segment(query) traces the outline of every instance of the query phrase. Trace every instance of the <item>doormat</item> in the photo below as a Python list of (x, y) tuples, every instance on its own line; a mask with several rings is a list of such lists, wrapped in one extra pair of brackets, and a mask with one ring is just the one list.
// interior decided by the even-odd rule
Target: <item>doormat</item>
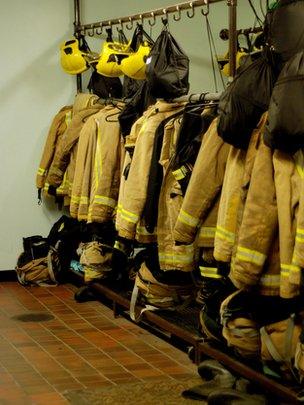
[(184, 399), (181, 395), (182, 391), (198, 384), (202, 383), (202, 379), (198, 376), (179, 380), (168, 380), (170, 379), (155, 380), (152, 382), (141, 382), (137, 383), (121, 384), (114, 386), (94, 389), (90, 388), (81, 390), (69, 391), (62, 393), (72, 405), (125, 405), (172, 405), (190, 405), (207, 404), (207, 402)]

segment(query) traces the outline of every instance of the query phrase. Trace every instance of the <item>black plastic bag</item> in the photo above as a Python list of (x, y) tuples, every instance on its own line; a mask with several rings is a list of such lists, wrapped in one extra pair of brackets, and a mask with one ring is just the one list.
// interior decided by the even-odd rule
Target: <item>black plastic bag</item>
[(257, 125), (262, 115), (268, 108), (272, 91), (277, 77), (277, 75), (269, 58), (265, 54), (237, 74), (233, 81), (223, 93), (220, 99), (218, 110), (219, 114), (218, 129), (219, 136), (226, 142), (237, 148), (243, 149), (247, 149), (252, 132)]
[(101, 98), (107, 99), (108, 98), (122, 98), (122, 83), (118, 77), (107, 77), (98, 73), (95, 69), (92, 74), (89, 82), (87, 87), (91, 93), (96, 95)]
[(282, 151), (294, 153), (299, 149), (304, 148), (304, 116), (303, 112), (304, 106), (304, 52), (300, 52), (287, 62), (276, 83), (273, 91), (269, 107), (269, 113), (264, 135), (264, 141), (269, 147), (282, 150)]
[(279, 0), (276, 6), (267, 13), (265, 21), (264, 30), (267, 44), (270, 46), (277, 58), (278, 63), (282, 64), (288, 60), (294, 55), (300, 51), (304, 50), (304, 0)]
[(147, 67), (146, 71), (147, 79), (151, 88), (151, 95), (157, 98), (169, 99), (181, 96), (187, 94), (189, 89), (189, 83), (188, 79), (189, 75), (189, 59), (169, 31), (167, 24), (165, 26), (152, 48), (146, 63)]

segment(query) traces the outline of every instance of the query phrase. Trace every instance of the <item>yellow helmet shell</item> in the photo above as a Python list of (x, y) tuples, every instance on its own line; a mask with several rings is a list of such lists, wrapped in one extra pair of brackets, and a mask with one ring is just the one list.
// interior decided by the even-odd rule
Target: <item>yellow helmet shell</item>
[(73, 39), (68, 41), (67, 41), (61, 45), (60, 50), (60, 59), (61, 65), (64, 71), (69, 74), (74, 75), (79, 74), (89, 69), (89, 65), (86, 60), (85, 57), (86, 54), (82, 52), (79, 48), (79, 43), (77, 39)]
[(127, 57), (131, 54), (128, 51), (128, 44), (123, 44), (112, 42), (104, 42), (102, 48), (99, 60), (96, 66), (97, 72), (102, 75), (110, 77), (118, 77), (124, 74), (121, 69), (120, 61), (120, 57)]
[(146, 77), (146, 59), (152, 49), (146, 44), (141, 44), (137, 51), (132, 54), (127, 58), (123, 59), (121, 62), (121, 69), (124, 74), (134, 79), (139, 80), (144, 80)]

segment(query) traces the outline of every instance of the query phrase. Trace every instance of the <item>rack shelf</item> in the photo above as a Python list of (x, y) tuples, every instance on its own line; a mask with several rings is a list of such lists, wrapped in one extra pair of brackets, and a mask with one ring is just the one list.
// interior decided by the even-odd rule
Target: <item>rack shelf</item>
[[(198, 319), (199, 307), (194, 305), (193, 307), (174, 312), (166, 311), (152, 312), (148, 311), (143, 314), (143, 318), (139, 325), (144, 324), (148, 324), (152, 330), (155, 326), (166, 333), (166, 336), (176, 337), (193, 347), (194, 357), (195, 364), (198, 364), (204, 357), (213, 358), (217, 360), (236, 373), (260, 385), (263, 389), (289, 404), (298, 403), (301, 401), (299, 387), (295, 387), (285, 386), (278, 382), (266, 376), (262, 373), (248, 366), (231, 355), (224, 352), (210, 343), (204, 342), (198, 330)], [(112, 303), (113, 314), (116, 318), (122, 312), (129, 313), (131, 293), (114, 285), (110, 285), (106, 281), (102, 283), (96, 282), (90, 284), (91, 290), (95, 292), (98, 298), (105, 298)], [(84, 284), (82, 275), (71, 270), (70, 275), (70, 281), (79, 286)]]

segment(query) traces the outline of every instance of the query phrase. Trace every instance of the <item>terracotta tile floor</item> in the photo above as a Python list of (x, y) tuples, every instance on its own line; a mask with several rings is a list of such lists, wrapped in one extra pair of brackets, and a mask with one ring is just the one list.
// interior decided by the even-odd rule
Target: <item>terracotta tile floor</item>
[[(196, 375), (196, 366), (190, 362), (187, 355), (166, 342), (122, 317), (114, 319), (112, 310), (98, 302), (76, 303), (73, 298), (76, 288), (70, 284), (52, 288), (37, 287), (25, 288), (14, 282), (2, 282), (0, 286), (0, 405), (38, 404), (59, 405), (68, 403), (62, 394), (65, 390), (71, 390), (89, 387), (102, 387), (135, 382), (159, 379), (166, 377), (175, 380)], [(31, 312), (46, 312), (55, 318), (42, 322), (24, 322), (11, 318)]]

